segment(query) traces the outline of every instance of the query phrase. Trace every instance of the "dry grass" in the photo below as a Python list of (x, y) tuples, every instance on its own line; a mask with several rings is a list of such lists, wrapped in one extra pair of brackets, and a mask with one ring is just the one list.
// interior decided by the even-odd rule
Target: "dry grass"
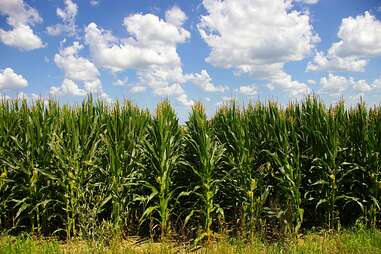
[(60, 242), (53, 239), (37, 240), (26, 236), (22, 237), (15, 237), (5, 236), (0, 238), (0, 253), (29, 253), (33, 254), (42, 253), (108, 253), (165, 254), (177, 253), (214, 254), (234, 254), (238, 253), (249, 254), (264, 253), (262, 254), (281, 253), (324, 253), (328, 254), (355, 253), (381, 253), (381, 235), (380, 231), (360, 230), (353, 231), (344, 231), (340, 233), (325, 232), (317, 233), (309, 233), (298, 238), (270, 244), (266, 244), (260, 241), (244, 242), (239, 240), (225, 239), (215, 242), (210, 242), (208, 245), (197, 248), (191, 245), (184, 243), (182, 244), (170, 242), (163, 243), (153, 242), (149, 240), (142, 240), (138, 238), (130, 238), (126, 240), (113, 240), (107, 245), (97, 242), (78, 241)]

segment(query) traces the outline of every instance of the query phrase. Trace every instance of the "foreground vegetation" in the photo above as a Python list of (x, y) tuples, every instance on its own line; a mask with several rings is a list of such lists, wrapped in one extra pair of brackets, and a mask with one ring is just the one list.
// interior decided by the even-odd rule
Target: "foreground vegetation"
[[(37, 101), (32, 104), (22, 101), (5, 100), (0, 102), (0, 228), (6, 234), (15, 235), (25, 232), (39, 238), (48, 237), (70, 240), (102, 241), (105, 239), (126, 239), (132, 235), (167, 242), (172, 240), (211, 244), (221, 235), (254, 241), (258, 239), (269, 242), (286, 238), (295, 238), (300, 232), (311, 228), (340, 230), (360, 223), (370, 229), (380, 228), (381, 159), (381, 107), (367, 108), (363, 102), (352, 108), (345, 108), (343, 102), (328, 108), (313, 96), (300, 103), (292, 104), (284, 108), (272, 102), (265, 104), (256, 103), (240, 109), (234, 102), (220, 107), (209, 121), (201, 104), (194, 106), (185, 125), (180, 125), (175, 113), (167, 101), (160, 103), (153, 115), (127, 102), (109, 106), (90, 97), (79, 106), (60, 106), (54, 101)], [(6, 242), (13, 238), (4, 238)]]
[(96, 241), (76, 241), (62, 242), (55, 239), (48, 239), (42, 240), (34, 239), (27, 235), (15, 237), (4, 237), (0, 238), (0, 254), (25, 253), (31, 254), (44, 253), (127, 253), (152, 254), (186, 253), (235, 254), (255, 254), (259, 253), (268, 254), (272, 254), (287, 253), (292, 254), (302, 253), (307, 254), (312, 253), (341, 254), (362, 253), (360, 254), (373, 253), (380, 253), (381, 247), (381, 232), (372, 230), (356, 229), (349, 231), (344, 231), (340, 233), (309, 233), (301, 237), (285, 241), (266, 244), (260, 241), (256, 240), (249, 242), (231, 239), (219, 239), (204, 246), (196, 248), (188, 243), (173, 243), (169, 242), (157, 243), (147, 240), (142, 240), (135, 238), (128, 238), (127, 240), (115, 239), (107, 243)]

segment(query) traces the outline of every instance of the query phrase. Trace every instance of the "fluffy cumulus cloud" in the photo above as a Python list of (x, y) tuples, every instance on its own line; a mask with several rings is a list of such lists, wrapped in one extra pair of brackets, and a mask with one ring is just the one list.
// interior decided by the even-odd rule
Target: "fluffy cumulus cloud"
[(307, 85), (299, 82), (293, 81), (291, 77), (282, 70), (287, 62), (301, 60), (312, 51), (319, 38), (314, 32), (308, 14), (299, 12), (292, 9), (292, 1), (278, 0), (271, 1), (259, 0), (227, 0), (223, 1), (213, 0), (204, 0), (203, 5), (209, 14), (202, 16), (198, 28), (202, 37), (212, 50), (205, 61), (217, 67), (230, 68), (239, 73), (247, 73), (256, 78), (269, 80), (272, 85), (278, 85), (280, 80), (288, 80), (286, 88), (295, 85), (290, 91), (296, 91), (301, 94), (308, 90)]
[(127, 77), (123, 79), (117, 79), (114, 81), (114, 85), (119, 86), (124, 86), (128, 83), (128, 79)]
[(65, 76), (70, 79), (74, 80), (85, 81), (90, 81), (88, 82), (94, 81), (98, 79), (99, 72), (96, 66), (92, 62), (85, 58), (80, 56), (78, 54), (81, 49), (83, 49), (83, 45), (76, 41), (71, 46), (61, 49), (59, 53), (55, 54), (54, 61), (57, 65), (59, 67), (64, 70)]
[(131, 93), (139, 93), (144, 92), (147, 88), (145, 86), (139, 85), (137, 85), (130, 88), (130, 90)]
[(331, 73), (326, 77), (322, 77), (320, 81), (320, 87), (319, 92), (323, 94), (328, 94), (331, 96), (336, 96), (341, 95), (345, 92), (351, 89), (351, 95), (355, 94), (355, 97), (358, 97), (367, 93), (377, 88), (377, 80), (370, 84), (365, 80), (356, 80), (352, 77), (347, 77), (336, 75)]
[(13, 69), (9, 68), (5, 69), (1, 71), (0, 69), (0, 90), (12, 90), (17, 89), (24, 88), (28, 86), (28, 82), (27, 81), (22, 75), (18, 74), (15, 73)]
[(320, 1), (318, 0), (296, 0), (297, 2), (301, 2), (307, 4), (316, 4)]
[(176, 6), (173, 7), (173, 8), (165, 13), (165, 18), (166, 22), (173, 25), (177, 27), (181, 27), (185, 21), (186, 21), (187, 17), (183, 11), (179, 8)]
[(251, 96), (254, 96), (258, 94), (258, 91), (256, 86), (254, 85), (248, 85), (246, 86), (240, 86), (239, 90), (238, 90), (240, 94)]
[(348, 88), (350, 84), (350, 80), (345, 77), (341, 76), (337, 76), (333, 74), (330, 73), (327, 77), (322, 77), (320, 81), (320, 88), (319, 92), (323, 94), (328, 94), (332, 96), (336, 96), (341, 94)]
[[(54, 96), (70, 95), (73, 96), (82, 96), (88, 93), (96, 93), (102, 98), (109, 100), (108, 96), (103, 91), (99, 77), (100, 73), (94, 63), (83, 57), (79, 56), (79, 52), (84, 46), (78, 42), (74, 42), (71, 46), (61, 49), (59, 53), (55, 54), (54, 61), (58, 67), (60, 67), (64, 72), (65, 78), (60, 87), (52, 86), (50, 89), (50, 94)], [(78, 81), (81, 85), (82, 83), (83, 89), (78, 85)]]
[(364, 15), (360, 15), (355, 18), (350, 17), (343, 19), (341, 26), (338, 33), (338, 37), (343, 40), (333, 44), (329, 51), (330, 54), (334, 54), (343, 57), (351, 56), (366, 57), (372, 57), (381, 55), (381, 22), (368, 12), (365, 12)]
[(212, 79), (206, 70), (203, 70), (199, 73), (198, 73), (186, 75), (186, 79), (202, 89), (203, 90), (209, 92), (223, 92), (229, 89), (228, 88), (227, 86), (216, 86), (216, 85), (212, 83)]
[(281, 89), (286, 92), (292, 97), (296, 98), (300, 98), (302, 96), (310, 93), (311, 91), (309, 87), (306, 84), (292, 79), (291, 75), (288, 74), (284, 72), (280, 72), (277, 76), (272, 77), (267, 86), (270, 90), (273, 90), (278, 88)]
[(111, 32), (100, 27), (94, 23), (90, 23), (85, 30), (85, 37), (95, 63), (99, 66), (110, 70), (116, 72), (127, 69), (131, 69), (135, 70), (139, 81), (131, 90), (133, 92), (143, 92), (147, 87), (151, 89), (155, 95), (162, 96), (175, 96), (178, 102), (186, 106), (192, 105), (193, 101), (188, 98), (182, 86), (188, 81), (196, 83), (206, 89), (216, 91), (222, 88), (213, 85), (207, 72), (203, 71), (198, 74), (191, 74), (187, 75), (183, 73), (180, 57), (177, 52), (177, 45), (186, 42), (190, 37), (190, 33), (182, 27), (187, 18), (184, 12), (175, 6), (165, 13), (165, 19), (161, 19), (157, 16), (152, 14), (135, 14), (124, 18), (123, 25), (131, 37), (121, 39), (113, 36)]
[(138, 70), (137, 69), (137, 74), (139, 81), (139, 86), (148, 86), (153, 89), (154, 94), (158, 96), (175, 96), (177, 97), (186, 94), (182, 86), (185, 81), (183, 73), (181, 67), (173, 67), (173, 69), (170, 69), (166, 66), (158, 66), (154, 65), (152, 66), (147, 66)]
[(362, 72), (365, 68), (368, 63), (368, 60), (359, 58), (355, 56), (341, 57), (334, 55), (325, 55), (324, 52), (316, 52), (312, 62), (309, 62), (307, 66), (307, 71), (320, 71), (324, 70), (333, 71), (345, 71)]
[(317, 52), (312, 62), (307, 65), (307, 70), (312, 71), (328, 70), (333, 71), (354, 71), (356, 72), (363, 71), (371, 58), (381, 56), (381, 22), (374, 16), (368, 12), (365, 13), (356, 17), (348, 17), (343, 19), (337, 35), (340, 40), (332, 44), (327, 53)]
[(73, 80), (65, 78), (62, 83), (60, 87), (52, 86), (50, 89), (50, 94), (54, 96), (61, 95), (81, 96), (85, 96), (86, 95), (86, 91), (83, 89), (79, 88), (79, 87)]
[(360, 80), (356, 81), (353, 81), (353, 85), (352, 86), (354, 90), (360, 93), (365, 93), (370, 91), (374, 89), (374, 86), (370, 85), (367, 80)]
[(57, 7), (56, 13), (59, 18), (62, 19), (62, 23), (47, 27), (47, 31), (50, 35), (55, 36), (65, 33), (67, 35), (75, 35), (77, 29), (76, 26), (75, 22), (75, 18), (78, 12), (78, 7), (76, 3), (75, 3), (71, 0), (64, 0), (65, 7), (64, 9), (58, 8)]
[(41, 23), (42, 19), (39, 14), (37, 10), (24, 3), (23, 0), (2, 0), (0, 3), (0, 14), (6, 17), (6, 22), (11, 28), (10, 30), (6, 30), (0, 29), (0, 40), (6, 45), (24, 50), (31, 50), (40, 48), (44, 47), (42, 40), (35, 34), (31, 27), (32, 26), (37, 23)]
[(125, 69), (138, 69), (153, 65), (162, 66), (179, 66), (181, 62), (176, 50), (177, 43), (184, 43), (190, 37), (190, 33), (184, 29), (171, 24), (152, 14), (135, 14), (125, 18), (123, 24), (126, 29), (132, 36), (125, 39), (119, 39), (113, 36), (110, 31), (107, 31), (99, 27), (94, 23), (90, 23), (86, 29), (86, 40), (89, 46), (95, 61), (98, 65), (113, 71), (119, 71)]

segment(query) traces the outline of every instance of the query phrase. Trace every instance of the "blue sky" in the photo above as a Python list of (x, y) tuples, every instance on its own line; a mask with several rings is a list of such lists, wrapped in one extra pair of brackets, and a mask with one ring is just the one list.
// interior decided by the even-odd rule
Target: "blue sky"
[(379, 104), (381, 96), (381, 0), (373, 0), (202, 0), (161, 1), (135, 0), (80, 0), (0, 0), (0, 94), (11, 97), (23, 96), (29, 99), (54, 97), (65, 103), (80, 102), (89, 92), (111, 102), (116, 99), (128, 98), (140, 106), (152, 109), (163, 98), (169, 98), (183, 120), (194, 101), (203, 101), (209, 113), (214, 112), (217, 106), (232, 97), (245, 105), (248, 101), (275, 99), (283, 104), (301, 98), (310, 93), (318, 94), (326, 103), (333, 103), (343, 96), (349, 105), (363, 97), (368, 104)]

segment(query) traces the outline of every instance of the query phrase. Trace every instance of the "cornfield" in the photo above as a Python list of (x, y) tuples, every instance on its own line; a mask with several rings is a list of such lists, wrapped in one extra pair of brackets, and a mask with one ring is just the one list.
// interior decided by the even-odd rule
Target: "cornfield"
[(311, 228), (338, 229), (360, 222), (372, 228), (381, 226), (381, 107), (368, 108), (363, 102), (347, 109), (342, 102), (327, 108), (317, 97), (308, 97), (304, 101), (283, 107), (273, 102), (250, 104), (243, 108), (232, 102), (221, 106), (211, 119), (207, 119), (204, 108), (199, 102), (194, 105), (185, 124), (180, 124), (168, 100), (158, 104), (154, 115), (127, 102), (108, 105), (89, 96), (80, 106), (59, 105), (56, 101), (1, 100), (0, 108), (0, 230), (9, 234), (28, 232), (37, 236), (56, 236), (62, 239), (99, 239), (107, 233), (147, 237), (164, 240), (178, 238), (208, 241), (220, 235), (238, 236), (250, 239), (256, 237), (277, 237), (287, 234), (294, 234)]

